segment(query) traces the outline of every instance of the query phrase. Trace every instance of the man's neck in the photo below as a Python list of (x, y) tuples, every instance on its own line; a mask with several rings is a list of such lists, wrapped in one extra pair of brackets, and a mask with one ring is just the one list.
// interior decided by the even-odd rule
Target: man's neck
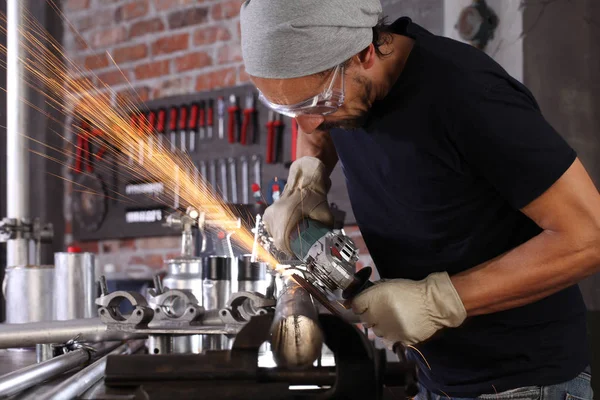
[(406, 36), (394, 34), (392, 34), (392, 39), (389, 43), (382, 47), (381, 52), (385, 55), (381, 58), (382, 68), (382, 80), (377, 91), (377, 99), (380, 100), (386, 96), (399, 78), (405, 66), (411, 51), (414, 45), (414, 40)]

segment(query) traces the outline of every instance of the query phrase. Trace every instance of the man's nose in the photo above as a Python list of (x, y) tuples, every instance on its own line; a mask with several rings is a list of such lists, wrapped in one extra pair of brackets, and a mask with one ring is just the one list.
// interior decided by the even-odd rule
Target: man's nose
[(310, 133), (314, 132), (319, 125), (324, 121), (324, 116), (320, 115), (301, 115), (296, 117), (296, 120), (301, 130), (306, 133)]

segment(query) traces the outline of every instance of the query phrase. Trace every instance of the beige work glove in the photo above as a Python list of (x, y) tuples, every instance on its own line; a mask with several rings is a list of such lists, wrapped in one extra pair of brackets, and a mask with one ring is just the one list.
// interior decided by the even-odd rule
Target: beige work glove
[(292, 230), (305, 217), (318, 221), (328, 226), (333, 226), (333, 216), (328, 206), (327, 195), (330, 185), (330, 180), (327, 174), (325, 165), (316, 157), (302, 157), (291, 164), (287, 182), (280, 198), (265, 210), (263, 218), (266, 228), (274, 241), (274, 246), (292, 256), (289, 239)]
[(366, 326), (373, 329), (374, 334), (382, 338), (388, 348), (399, 341), (404, 345), (413, 345), (427, 340), (439, 330), (445, 327), (457, 327), (463, 323), (467, 315), (465, 308), (447, 273), (441, 272), (431, 274), (423, 280), (417, 281), (402, 279), (395, 279), (376, 284), (358, 295), (353, 301), (352, 308)]

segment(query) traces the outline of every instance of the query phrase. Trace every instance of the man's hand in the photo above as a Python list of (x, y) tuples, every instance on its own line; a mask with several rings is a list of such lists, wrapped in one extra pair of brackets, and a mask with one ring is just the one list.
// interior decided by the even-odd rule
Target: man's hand
[(316, 157), (303, 157), (291, 164), (287, 183), (280, 199), (266, 209), (263, 216), (263, 220), (267, 229), (273, 238), (275, 246), (280, 250), (292, 255), (289, 240), (292, 229), (305, 217), (318, 221), (328, 226), (333, 226), (333, 218), (327, 202), (327, 192), (330, 186), (330, 181), (325, 165)]
[(399, 342), (405, 345), (413, 345), (428, 339), (439, 330), (445, 327), (456, 327), (462, 324), (467, 315), (465, 308), (447, 273), (433, 273), (421, 281), (416, 281), (401, 279), (396, 279), (379, 283), (361, 293), (353, 300), (352, 309), (368, 327), (372, 328), (375, 335), (382, 337), (387, 344), (392, 345)]

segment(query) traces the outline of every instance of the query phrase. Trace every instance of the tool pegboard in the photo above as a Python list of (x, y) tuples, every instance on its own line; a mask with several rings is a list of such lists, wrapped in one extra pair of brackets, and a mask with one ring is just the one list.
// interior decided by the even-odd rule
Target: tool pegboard
[[(284, 187), (292, 157), (293, 119), (270, 112), (258, 99), (256, 89), (249, 85), (160, 99), (146, 103), (140, 110), (148, 119), (158, 133), (152, 140), (161, 140), (163, 144), (187, 153), (202, 175), (215, 186), (229, 204), (255, 204), (254, 189), (260, 189), (261, 200), (270, 204)], [(75, 191), (73, 198), (74, 221), (73, 226), (74, 237), (79, 241), (171, 235), (180, 233), (163, 225), (164, 219), (174, 209), (152, 199), (153, 194), (159, 195), (162, 188), (161, 182), (147, 182), (128, 177), (127, 169), (108, 153), (97, 154), (103, 150), (90, 150), (79, 155), (75, 161), (77, 169), (82, 170), (74, 180), (92, 191)], [(346, 213), (345, 224), (353, 224), (354, 220), (342, 172), (339, 165), (333, 172), (329, 201)], [(85, 138), (79, 138), (78, 148), (84, 147)], [(94, 131), (94, 127), (87, 127), (90, 134), (103, 134)], [(119, 195), (124, 195), (129, 201), (122, 201)], [(248, 104), (249, 96), (253, 99), (253, 105)], [(269, 124), (274, 126), (269, 136)], [(90, 195), (103, 192), (105, 196)]]

